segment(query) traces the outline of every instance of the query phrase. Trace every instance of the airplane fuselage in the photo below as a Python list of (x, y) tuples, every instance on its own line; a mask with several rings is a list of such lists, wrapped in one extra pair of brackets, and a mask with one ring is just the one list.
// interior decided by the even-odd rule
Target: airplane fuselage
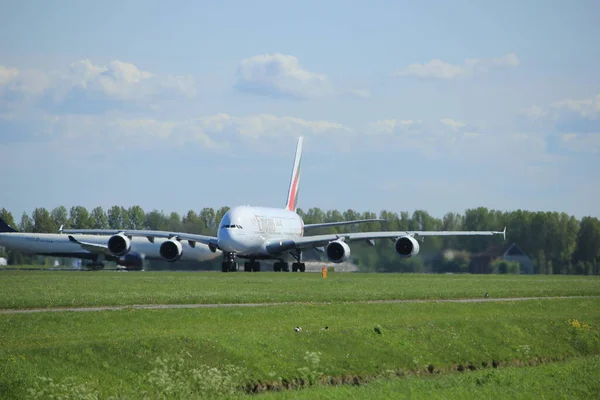
[[(12, 250), (20, 251), (25, 253), (61, 257), (68, 257), (88, 259), (94, 259), (98, 254), (86, 250), (76, 243), (71, 242), (66, 234), (43, 234), (10, 232), (11, 233), (0, 233), (0, 246)], [(131, 240), (131, 253), (144, 254), (147, 259), (153, 259), (160, 260), (162, 259), (159, 253), (160, 244), (166, 240), (157, 238), (154, 243), (149, 242), (146, 238), (134, 237)], [(199, 246), (191, 247), (186, 242), (182, 242), (184, 249), (181, 260), (194, 261), (203, 261), (213, 259), (219, 255), (214, 253), (205, 246)], [(110, 236), (88, 235), (76, 235), (78, 240), (98, 244), (106, 245)], [(106, 257), (110, 260), (117, 257)]]
[(302, 219), (297, 213), (285, 209), (264, 207), (239, 206), (231, 209), (223, 216), (217, 234), (219, 246), (223, 251), (232, 252), (242, 256), (269, 256), (268, 245), (273, 242), (302, 237), (304, 232), (304, 224)]

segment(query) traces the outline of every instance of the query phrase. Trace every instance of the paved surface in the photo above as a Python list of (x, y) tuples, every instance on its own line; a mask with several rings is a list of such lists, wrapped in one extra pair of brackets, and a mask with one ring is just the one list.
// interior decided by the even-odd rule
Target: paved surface
[[(134, 309), (171, 309), (194, 308), (248, 307), (274, 306), (293, 305), (322, 305), (335, 304), (332, 302), (277, 302), (275, 303), (235, 303), (213, 304), (157, 304), (135, 305), (109, 306), (81, 307), (69, 307), (22, 309), (0, 309), (0, 314), (16, 314), (29, 313), (52, 312), (83, 312), (108, 311)], [(334, 302), (340, 304), (367, 304), (420, 303), (469, 303), (492, 302), (503, 302), (522, 301), (541, 300), (564, 299), (600, 298), (600, 296), (554, 296), (550, 297), (527, 297), (505, 298), (480, 298), (458, 299), (422, 299), (388, 300), (350, 301)]]

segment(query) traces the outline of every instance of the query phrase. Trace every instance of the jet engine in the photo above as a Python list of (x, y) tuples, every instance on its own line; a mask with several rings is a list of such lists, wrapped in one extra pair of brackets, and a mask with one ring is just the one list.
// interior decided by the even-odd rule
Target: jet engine
[(345, 242), (337, 240), (339, 241), (333, 241), (329, 243), (326, 247), (325, 251), (327, 256), (330, 261), (336, 263), (340, 263), (345, 261), (349, 258), (351, 253), (350, 248)]
[(172, 262), (179, 260), (182, 255), (183, 251), (182, 245), (178, 240), (171, 239), (162, 243), (159, 249), (159, 253), (161, 257), (167, 261)]
[(123, 266), (125, 270), (134, 270), (138, 271), (143, 269), (144, 265), (144, 256), (135, 252), (131, 252), (127, 254), (118, 258), (116, 265)]
[(120, 257), (130, 252), (131, 246), (131, 240), (126, 236), (122, 234), (118, 234), (110, 237), (107, 244), (108, 250), (115, 256)]
[(404, 236), (397, 239), (395, 243), (395, 250), (401, 257), (406, 258), (414, 256), (418, 254), (420, 248), (418, 241), (411, 236)]

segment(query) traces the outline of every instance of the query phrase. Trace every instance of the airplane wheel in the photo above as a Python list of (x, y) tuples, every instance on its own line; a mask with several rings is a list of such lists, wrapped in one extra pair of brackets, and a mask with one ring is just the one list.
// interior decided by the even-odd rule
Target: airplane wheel
[(87, 265), (88, 270), (96, 271), (99, 270), (104, 269), (104, 264), (100, 263), (91, 263)]
[(293, 263), (292, 266), (292, 271), (295, 272), (305, 272), (305, 263)]

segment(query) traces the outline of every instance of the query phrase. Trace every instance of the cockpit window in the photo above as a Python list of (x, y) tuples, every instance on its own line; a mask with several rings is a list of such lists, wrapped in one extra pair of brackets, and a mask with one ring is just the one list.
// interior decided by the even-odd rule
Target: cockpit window
[(238, 225), (225, 225), (221, 226), (221, 229), (243, 229), (242, 226)]

